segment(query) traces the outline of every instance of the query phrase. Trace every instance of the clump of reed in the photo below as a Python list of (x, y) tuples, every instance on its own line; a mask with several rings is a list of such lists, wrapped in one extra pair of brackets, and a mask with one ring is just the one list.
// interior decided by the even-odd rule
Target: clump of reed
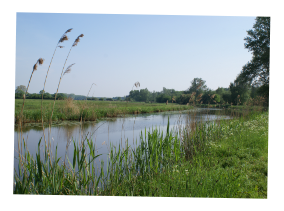
[(18, 173), (15, 174), (14, 181), (14, 194), (34, 194), (57, 195), (97, 195), (101, 174), (96, 172), (94, 160), (100, 155), (95, 155), (95, 145), (91, 140), (87, 140), (79, 145), (74, 142), (73, 159), (66, 157), (67, 161), (57, 157), (57, 146), (53, 157), (50, 153), (46, 145), (43, 152), (41, 152), (40, 147), (41, 139), (38, 144), (38, 151), (34, 159), (26, 147), (25, 141), (23, 139), (23, 144), (24, 148), (22, 153), (19, 155), (21, 159), (18, 168)]

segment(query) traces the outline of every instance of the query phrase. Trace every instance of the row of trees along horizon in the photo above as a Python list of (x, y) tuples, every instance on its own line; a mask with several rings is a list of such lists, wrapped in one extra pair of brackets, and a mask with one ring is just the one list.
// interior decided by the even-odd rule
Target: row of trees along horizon
[[(261, 97), (265, 98), (268, 106), (269, 90), (269, 66), (270, 44), (270, 17), (257, 17), (252, 29), (247, 31), (248, 36), (244, 38), (245, 42), (244, 47), (253, 53), (252, 59), (248, 63), (244, 65), (240, 73), (233, 82), (231, 82), (228, 88), (219, 87), (218, 89), (214, 90), (207, 87), (204, 80), (201, 78), (195, 78), (191, 81), (191, 85), (187, 90), (181, 91), (177, 91), (173, 89), (168, 89), (164, 87), (161, 92), (150, 92), (147, 88), (138, 90), (131, 90), (128, 96), (122, 97), (107, 98), (105, 97), (89, 97), (81, 95), (58, 93), (57, 95), (57, 99), (64, 99), (71, 98), (75, 100), (106, 100), (110, 101), (119, 100), (123, 100), (141, 102), (154, 102), (161, 103), (170, 102), (182, 104), (192, 103), (197, 104), (239, 104), (241, 105), (245, 103), (251, 98), (257, 98)], [(22, 99), (27, 87), (23, 85), (19, 85), (15, 91), (15, 99)], [(42, 90), (37, 94), (27, 94), (26, 99), (41, 99), (42, 94)], [(54, 99), (54, 94), (50, 94), (46, 92), (43, 96), (44, 99)]]

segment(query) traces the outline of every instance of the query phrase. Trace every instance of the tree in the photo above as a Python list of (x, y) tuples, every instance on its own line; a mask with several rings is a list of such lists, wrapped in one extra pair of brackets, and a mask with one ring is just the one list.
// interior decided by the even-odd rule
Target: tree
[(187, 92), (190, 93), (191, 93), (195, 92), (197, 96), (198, 95), (202, 93), (206, 90), (207, 86), (205, 84), (206, 81), (205, 81), (200, 78), (194, 78), (191, 82), (191, 86), (189, 88)]
[(147, 88), (143, 89), (141, 89), (140, 92), (140, 101), (145, 102), (149, 101), (150, 92), (149, 92)]
[(15, 93), (19, 93), (22, 94), (23, 93), (24, 94), (25, 93), (27, 89), (26, 86), (22, 85), (18, 86), (17, 85), (15, 92)]
[(162, 93), (163, 94), (161, 94), (156, 97), (156, 101), (159, 103), (164, 103), (168, 101), (169, 102), (171, 102), (171, 96), (167, 95)]
[(234, 83), (230, 83), (230, 86), (229, 86), (231, 93), (231, 102), (235, 104), (242, 104), (246, 102), (250, 97), (250, 84), (247, 82), (242, 81), (239, 75), (235, 80)]
[(243, 82), (248, 82), (251, 84), (257, 84), (262, 87), (263, 95), (268, 97), (269, 91), (269, 66), (270, 44), (270, 17), (256, 17), (256, 21), (251, 30), (247, 31), (248, 36), (244, 38), (245, 42), (246, 40), (245, 47), (248, 51), (252, 51), (253, 56), (251, 60), (247, 64), (243, 66), (241, 73), (239, 77)]
[(67, 99), (67, 95), (64, 93), (58, 93), (57, 95), (57, 99), (60, 100), (62, 100)]
[(191, 103), (196, 104), (201, 100), (202, 95), (206, 90), (207, 92), (207, 86), (205, 84), (206, 81), (205, 81), (200, 78), (194, 78), (191, 82), (191, 86), (189, 88), (185, 93), (187, 94), (191, 94), (191, 95), (190, 99)]
[(72, 94), (67, 94), (68, 99), (69, 98), (72, 98), (74, 101), (75, 97), (75, 94), (71, 93)]
[(231, 93), (229, 89), (230, 88), (217, 87), (219, 88), (215, 90), (216, 94), (218, 94), (220, 98), (220, 103), (222, 104), (228, 102), (230, 102), (230, 99)]
[(136, 101), (140, 101), (140, 94), (139, 90), (131, 90), (129, 96), (130, 99)]
[(52, 95), (49, 93), (48, 92), (44, 92), (43, 97), (45, 99), (52, 99)]

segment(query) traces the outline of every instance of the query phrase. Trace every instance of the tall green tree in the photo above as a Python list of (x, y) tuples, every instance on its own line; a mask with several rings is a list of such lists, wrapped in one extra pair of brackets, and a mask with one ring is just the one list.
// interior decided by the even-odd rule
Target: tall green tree
[(146, 87), (145, 89), (141, 89), (140, 92), (140, 101), (146, 102), (149, 101), (150, 93), (148, 89)]
[(251, 60), (247, 64), (243, 66), (241, 73), (239, 77), (243, 82), (248, 82), (252, 84), (258, 84), (263, 92), (263, 95), (268, 97), (269, 93), (269, 67), (270, 45), (270, 17), (256, 17), (256, 21), (251, 30), (247, 31), (248, 36), (244, 38), (245, 42), (245, 48), (252, 52), (253, 55)]
[[(208, 90), (206, 85), (205, 84), (206, 81), (202, 80), (202, 78), (194, 78), (191, 82), (191, 86), (189, 87), (187, 91), (185, 91), (185, 94), (191, 94), (189, 102), (190, 101), (192, 103), (197, 104), (200, 102), (198, 101), (202, 99), (201, 98), (204, 92)], [(184, 99), (185, 99), (188, 97), (186, 96)], [(188, 101), (187, 103), (189, 103)], [(184, 103), (184, 100), (183, 101)]]
[(230, 86), (229, 86), (231, 94), (231, 102), (235, 104), (242, 104), (246, 102), (250, 97), (250, 84), (247, 82), (242, 81), (239, 75), (234, 82), (235, 83), (230, 83)]
[(195, 78), (191, 81), (191, 85), (188, 90), (187, 93), (191, 93), (195, 92), (197, 96), (202, 93), (206, 90), (207, 86), (205, 85), (206, 81), (205, 81), (200, 78)]
[(219, 88), (215, 90), (216, 94), (218, 94), (220, 97), (220, 102), (221, 104), (225, 103), (230, 102), (231, 93), (229, 88), (217, 87)]

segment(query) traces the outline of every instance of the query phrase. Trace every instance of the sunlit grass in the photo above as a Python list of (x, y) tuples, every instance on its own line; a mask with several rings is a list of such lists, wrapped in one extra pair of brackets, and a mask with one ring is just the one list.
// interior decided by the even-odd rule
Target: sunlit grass
[[(184, 110), (192, 108), (192, 107), (184, 105), (180, 105), (173, 103), (169, 103), (168, 105), (159, 103), (147, 103), (127, 102), (123, 102), (115, 101), (117, 102), (105, 101), (86, 101), (64, 100), (57, 100), (55, 105), (54, 112), (52, 116), (52, 121), (65, 120), (76, 120), (80, 121), (82, 116), (82, 121), (92, 121), (103, 118), (108, 117), (113, 117), (122, 116), (128, 114), (150, 113), (157, 112), (167, 111)], [(41, 122), (41, 100), (34, 99), (27, 99), (25, 103), (25, 109), (23, 113), (23, 122)], [(44, 122), (48, 122), (51, 115), (53, 100), (43, 100), (43, 118)], [(15, 103), (15, 118), (18, 122), (20, 112), (20, 108), (22, 100), (16, 98)]]

